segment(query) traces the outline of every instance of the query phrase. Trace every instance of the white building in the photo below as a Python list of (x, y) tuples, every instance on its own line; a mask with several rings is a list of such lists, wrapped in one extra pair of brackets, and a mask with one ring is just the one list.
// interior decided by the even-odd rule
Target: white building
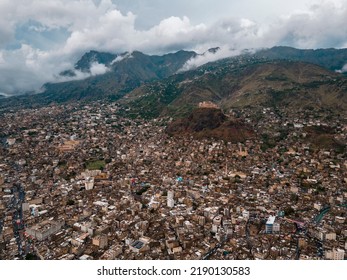
[(167, 193), (167, 206), (171, 208), (174, 207), (175, 202), (174, 199), (174, 192), (173, 190), (169, 190)]
[(273, 224), (273, 231), (272, 229), (273, 233), (279, 233), (280, 231), (280, 224), (276, 222)]
[(246, 220), (250, 219), (249, 218), (249, 214), (250, 215), (249, 211), (245, 210), (243, 210), (242, 213), (243, 218)]
[(273, 233), (273, 229), (276, 217), (274, 216), (269, 216), (269, 217), (266, 223), (265, 228), (265, 233), (271, 233), (269, 234)]
[(326, 259), (337, 260), (344, 260), (345, 251), (342, 249), (335, 249), (335, 248), (331, 251), (327, 251), (325, 254)]
[(336, 240), (336, 233), (332, 232), (333, 233), (326, 233), (325, 236), (325, 240)]
[(333, 259), (336, 260), (344, 260), (345, 251), (342, 249), (334, 249), (333, 252)]
[(319, 203), (314, 203), (314, 208), (318, 210), (319, 211), (323, 208), (321, 204), (322, 203), (317, 202)]
[(168, 198), (167, 201), (167, 206), (171, 208), (173, 208), (175, 203), (173, 199)]
[(87, 178), (86, 178), (85, 182), (85, 186), (86, 190), (92, 190), (94, 186), (94, 179), (93, 177), (89, 177)]
[(15, 138), (8, 138), (6, 142), (9, 146), (11, 146), (15, 144), (16, 140)]
[(167, 198), (170, 199), (174, 199), (174, 191), (173, 190), (169, 190), (167, 193)]

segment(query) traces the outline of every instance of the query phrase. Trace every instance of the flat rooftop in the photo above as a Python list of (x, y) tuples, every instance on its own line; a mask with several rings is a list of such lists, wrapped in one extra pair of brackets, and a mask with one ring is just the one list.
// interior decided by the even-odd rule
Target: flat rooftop
[(275, 222), (276, 216), (269, 216), (268, 220), (267, 220), (266, 224), (273, 224)]

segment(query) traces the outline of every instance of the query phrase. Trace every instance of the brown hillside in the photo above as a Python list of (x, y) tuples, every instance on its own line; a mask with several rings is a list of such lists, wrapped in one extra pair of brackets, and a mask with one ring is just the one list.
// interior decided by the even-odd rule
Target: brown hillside
[(191, 135), (198, 139), (207, 138), (211, 138), (233, 142), (242, 142), (253, 137), (254, 133), (251, 128), (247, 127), (245, 124), (238, 120), (232, 120), (222, 113), (221, 109), (205, 108), (200, 108), (193, 111), (188, 117), (174, 121), (167, 127), (167, 133), (172, 136), (182, 136)]

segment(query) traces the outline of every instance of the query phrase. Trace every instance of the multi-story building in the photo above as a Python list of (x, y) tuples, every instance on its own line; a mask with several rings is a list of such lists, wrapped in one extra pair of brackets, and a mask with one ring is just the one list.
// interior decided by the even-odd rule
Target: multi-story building
[(338, 248), (338, 249), (335, 248), (331, 251), (327, 251), (325, 254), (326, 259), (337, 260), (344, 260), (345, 251), (342, 249)]
[(63, 223), (61, 222), (57, 222), (46, 220), (26, 230), (27, 234), (34, 237), (35, 238), (39, 241), (41, 241), (58, 232), (59, 232), (63, 225)]
[(174, 192), (173, 190), (169, 190), (167, 194), (167, 206), (171, 208), (174, 207), (175, 202), (174, 201)]
[(269, 234), (273, 233), (274, 229), (274, 225), (276, 217), (274, 216), (270, 216), (267, 221), (265, 227), (265, 233), (269, 233)]
[(107, 235), (103, 234), (101, 235), (97, 235), (99, 236), (94, 237), (92, 241), (93, 245), (97, 246), (102, 249), (106, 248), (108, 245), (108, 239)]

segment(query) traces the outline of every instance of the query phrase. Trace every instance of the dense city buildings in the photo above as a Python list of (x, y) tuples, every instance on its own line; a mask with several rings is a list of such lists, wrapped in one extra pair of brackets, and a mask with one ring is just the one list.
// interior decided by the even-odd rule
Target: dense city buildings
[[(242, 143), (208, 138), (197, 139), (186, 135), (171, 137), (166, 133), (166, 125), (171, 121), (168, 117), (149, 121), (126, 118), (122, 108), (116, 103), (95, 102), (90, 104), (53, 105), (36, 109), (7, 110), (0, 115), (0, 259), (27, 258), (32, 255), (42, 259), (282, 259), (346, 259), (347, 237), (346, 207), (347, 203), (347, 161), (345, 152), (336, 144), (321, 146), (311, 139), (312, 131), (322, 130), (340, 142), (347, 142), (347, 128), (342, 119), (325, 112), (291, 111), (262, 108), (257, 112), (245, 108), (224, 113), (250, 124), (257, 136)], [(211, 102), (201, 106), (212, 107)]]

